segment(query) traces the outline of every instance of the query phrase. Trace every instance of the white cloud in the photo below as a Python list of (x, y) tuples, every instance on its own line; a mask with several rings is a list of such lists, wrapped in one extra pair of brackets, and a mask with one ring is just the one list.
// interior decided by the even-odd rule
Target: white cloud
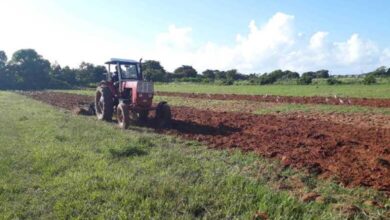
[(328, 33), (326, 32), (321, 32), (321, 31), (316, 33), (310, 38), (310, 42), (309, 47), (312, 49), (321, 49), (324, 45), (326, 36), (327, 38)]
[(390, 64), (390, 49), (388, 48), (386, 49), (384, 49), (383, 54), (380, 59), (381, 60), (381, 64), (384, 65), (385, 65), (389, 66)]
[(15, 0), (7, 2), (7, 7), (0, 8), (0, 20), (13, 22), (3, 22), (0, 37), (0, 48), (6, 51), (9, 56), (16, 50), (22, 48), (34, 48), (45, 57), (64, 65), (77, 66), (81, 61), (85, 61), (100, 64), (112, 56), (116, 57), (153, 59), (160, 60), (167, 70), (173, 71), (177, 67), (181, 65), (192, 65), (200, 71), (207, 69), (237, 69), (243, 73), (262, 72), (271, 71), (275, 69), (288, 69), (298, 71), (304, 71), (322, 69), (328, 69), (335, 73), (358, 73), (371, 70), (381, 65), (390, 65), (390, 49), (381, 48), (373, 42), (362, 38), (357, 34), (352, 34), (348, 39), (338, 42), (330, 42), (328, 36), (332, 34), (321, 30), (312, 34), (302, 32), (294, 27), (294, 16), (279, 12), (272, 16), (266, 23), (258, 25), (254, 20), (249, 22), (247, 33), (239, 33), (231, 46), (224, 45), (210, 41), (196, 44), (192, 34), (194, 30), (190, 27), (178, 27), (171, 24), (166, 31), (156, 35), (154, 43), (139, 41), (109, 28), (75, 18), (70, 14), (56, 10), (55, 14), (51, 14), (50, 1), (47, 2), (46, 13), (38, 13), (43, 9), (35, 7), (33, 3), (29, 4)]
[(285, 51), (294, 44), (293, 31), (293, 26), (292, 22), (295, 17), (281, 13), (277, 13), (263, 26), (256, 26), (255, 21), (251, 21), (249, 25), (249, 33), (245, 36), (237, 35), (235, 46), (230, 47), (209, 42), (197, 48), (194, 48), (190, 37), (191, 33), (191, 28), (186, 27), (182, 28), (178, 28), (174, 26), (169, 27), (168, 32), (159, 34), (156, 39), (157, 48), (153, 52), (166, 67), (171, 70), (181, 64), (189, 64), (193, 65), (200, 70), (211, 68), (227, 69), (236, 68), (242, 71), (252, 71), (262, 68), (269, 70), (277, 66), (277, 59), (275, 59), (280, 53)]
[(184, 64), (194, 65), (197, 69), (201, 71), (208, 68), (225, 69), (235, 68), (245, 73), (270, 71), (276, 69), (288, 69), (298, 71), (305, 71), (321, 69), (330, 69), (334, 74), (359, 73), (373, 69), (380, 65), (389, 65), (390, 55), (390, 49), (384, 49), (382, 52), (375, 43), (369, 40), (364, 40), (357, 34), (352, 34), (349, 38), (344, 41), (338, 42), (330, 42), (327, 40), (329, 33), (324, 31), (319, 31), (313, 34), (307, 39), (304, 33), (294, 31), (294, 16), (278, 12), (264, 24), (259, 26), (252, 20), (248, 25), (249, 32), (245, 35), (237, 34), (234, 46), (230, 46), (219, 45), (213, 42), (208, 42), (198, 47), (194, 47), (192, 43), (191, 36), (192, 29), (187, 27), (183, 28), (171, 26), (167, 33), (160, 34), (157, 38), (158, 46), (154, 53), (160, 55), (155, 58), (161, 60), (162, 64), (167, 66), (167, 69), (172, 70), (179, 65)]
[[(77, 66), (83, 61), (92, 62), (98, 64), (102, 64), (108, 57), (113, 56), (123, 57), (130, 56), (140, 56), (143, 51), (136, 40), (120, 34), (115, 30), (75, 18), (71, 14), (57, 10), (50, 10), (53, 3), (49, 1), (45, 2), (45, 8), (40, 8), (32, 2), (15, 0), (7, 2), (4, 7), (0, 7), (0, 21), (8, 21), (2, 23), (2, 31), (0, 35), (0, 50), (5, 50), (10, 58), (14, 51), (24, 48), (33, 48), (41, 55), (53, 62), (56, 61), (63, 65)], [(45, 13), (41, 12), (45, 9)]]
[(180, 28), (178, 28), (174, 25), (170, 25), (168, 29), (168, 32), (158, 34), (156, 38), (156, 47), (159, 48), (167, 48), (177, 50), (188, 50), (190, 45), (191, 47), (192, 39), (190, 36), (192, 29), (188, 27)]
[(346, 42), (336, 43), (335, 44), (337, 50), (338, 60), (341, 64), (345, 64), (347, 65), (357, 63), (364, 63), (368, 64), (373, 62), (380, 57), (380, 52), (377, 46), (373, 42), (369, 41), (365, 41), (360, 38), (358, 34), (353, 34)]

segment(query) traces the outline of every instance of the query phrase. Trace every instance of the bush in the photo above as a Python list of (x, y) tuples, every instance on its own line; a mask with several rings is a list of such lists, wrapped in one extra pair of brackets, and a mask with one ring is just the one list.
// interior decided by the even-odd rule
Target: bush
[(224, 85), (233, 85), (234, 84), (234, 80), (232, 79), (227, 79), (223, 81), (224, 83)]
[(307, 75), (302, 76), (300, 79), (298, 79), (297, 83), (300, 85), (308, 85), (312, 83), (312, 80), (313, 78)]
[(199, 77), (182, 77), (184, 78), (179, 78), (175, 79), (175, 81), (180, 82), (184, 82), (197, 83), (201, 83), (203, 79)]
[(377, 82), (375, 76), (370, 74), (368, 76), (367, 74), (363, 80), (363, 84), (367, 85), (374, 84)]
[(244, 85), (242, 86), (247, 85), (253, 85), (253, 83), (251, 81), (247, 80), (237, 80), (239, 81), (234, 81), (234, 85)]
[(331, 85), (342, 84), (342, 82), (334, 78), (328, 78), (326, 82), (327, 82), (328, 85)]

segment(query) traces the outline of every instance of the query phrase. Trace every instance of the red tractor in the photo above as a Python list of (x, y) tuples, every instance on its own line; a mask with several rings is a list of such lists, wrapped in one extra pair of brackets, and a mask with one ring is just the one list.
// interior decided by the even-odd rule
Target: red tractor
[(107, 80), (102, 81), (97, 88), (95, 99), (95, 108), (96, 114), (99, 120), (111, 121), (115, 111), (117, 121), (120, 128), (125, 129), (132, 123), (147, 121), (148, 117), (150, 111), (156, 111), (154, 118), (158, 127), (169, 127), (171, 124), (171, 113), (169, 105), (165, 102), (160, 102), (157, 106), (153, 106), (152, 102), (154, 94), (154, 87), (152, 82), (143, 81), (142, 68), (141, 64), (142, 58), (139, 62), (132, 60), (112, 58), (106, 63), (108, 66)]

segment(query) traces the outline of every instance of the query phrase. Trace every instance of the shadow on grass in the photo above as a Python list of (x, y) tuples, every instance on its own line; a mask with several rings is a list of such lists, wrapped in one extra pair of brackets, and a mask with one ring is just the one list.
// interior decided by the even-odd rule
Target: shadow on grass
[(112, 156), (112, 157), (117, 158), (121, 158), (137, 156), (143, 156), (148, 154), (148, 152), (144, 150), (134, 147), (127, 147), (129, 148), (121, 149), (110, 149), (109, 151)]

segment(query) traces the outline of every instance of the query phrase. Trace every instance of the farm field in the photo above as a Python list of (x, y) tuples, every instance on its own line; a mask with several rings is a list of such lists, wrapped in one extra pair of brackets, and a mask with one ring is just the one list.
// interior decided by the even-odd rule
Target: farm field
[(324, 96), (331, 97), (335, 96), (344, 97), (389, 98), (390, 98), (390, 85), (389, 83), (373, 85), (368, 86), (359, 84), (353, 85), (304, 85), (306, 86), (298, 85), (266, 85), (262, 86), (256, 85), (243, 85), (223, 86), (208, 84), (175, 83), (171, 83), (167, 84), (155, 84), (156, 91), (165, 92), (178, 92), (197, 93), (220, 94), (238, 94), (261, 95), (292, 96)]
[[(338, 123), (343, 120), (338, 118), (331, 120), (327, 118), (303, 117), (298, 114), (276, 115), (269, 114), (257, 115), (241, 112), (222, 112), (193, 108), (185, 106), (178, 106), (173, 108), (174, 124), (172, 129), (163, 132), (173, 134), (192, 140), (200, 141), (217, 148), (240, 148), (245, 151), (255, 151), (263, 156), (274, 157), (296, 167), (314, 171), (323, 176), (336, 176), (344, 185), (358, 186), (362, 185), (372, 187), (385, 192), (389, 191), (390, 174), (387, 165), (377, 161), (389, 161), (388, 148), (390, 141), (389, 117), (381, 114), (378, 119), (371, 118), (372, 124), (366, 124), (362, 126), (357, 126), (352, 123)], [(63, 93), (55, 93), (35, 92), (26, 94), (36, 99), (64, 108), (71, 110), (82, 104), (89, 103), (93, 100), (92, 96), (75, 95)], [(349, 122), (351, 117), (345, 115), (345, 120)], [(378, 171), (373, 174), (372, 169)]]
[[(0, 212), (9, 217), (22, 217), (31, 212), (37, 216), (62, 217), (80, 216), (89, 217), (179, 217), (209, 217), (213, 218), (236, 217), (251, 217), (265, 214), (271, 218), (344, 218), (389, 217), (389, 171), (385, 162), (390, 160), (387, 150), (390, 134), (389, 108), (352, 105), (324, 105), (205, 99), (174, 96), (156, 96), (155, 101), (166, 100), (173, 106), (174, 125), (172, 130), (155, 130), (149, 123), (133, 127), (126, 131), (119, 131), (114, 124), (99, 122), (93, 117), (76, 116), (72, 113), (78, 105), (91, 103), (93, 91), (75, 90), (69, 92), (85, 95), (50, 92), (39, 92), (23, 94), (61, 108), (57, 109), (13, 93), (1, 92), (2, 113), (2, 133), (8, 141), (12, 140), (11, 132), (22, 127), (21, 133), (13, 134), (22, 137), (27, 132), (23, 145), (17, 144), (21, 151), (12, 153), (11, 148), (16, 142), (8, 142), (8, 147), (3, 146), (2, 155), (8, 159), (1, 162), (6, 178), (2, 184), (1, 201), (8, 201)], [(35, 202), (44, 197), (56, 202), (45, 201), (40, 210), (35, 210)], [(28, 158), (12, 169), (6, 166), (19, 158)], [(75, 185), (82, 185), (85, 192), (68, 190)], [(51, 149), (43, 159), (35, 158), (47, 149)], [(24, 185), (31, 179), (35, 181), (32, 189)], [(21, 149), (31, 149), (35, 156), (29, 156)], [(29, 162), (38, 163), (32, 170), (26, 167)], [(19, 210), (16, 215), (11, 214), (18, 208), (27, 206), (27, 210)], [(15, 172), (24, 173), (21, 177), (15, 179)], [(13, 192), (18, 192), (17, 199), (11, 199)], [(55, 163), (53, 158), (61, 158), (61, 163)], [(82, 202), (92, 200), (93, 204), (87, 205)], [(33, 197), (33, 205), (27, 205)], [(68, 165), (75, 159), (75, 165)], [(55, 180), (47, 182), (52, 176)], [(66, 199), (73, 201), (65, 204)], [(84, 131), (72, 138), (79, 131)], [(91, 210), (98, 205), (98, 210)], [(134, 205), (142, 200), (142, 204)], [(161, 210), (175, 210), (167, 212)]]
[(171, 135), (157, 134), (149, 128), (141, 127), (133, 127), (126, 131), (118, 130), (114, 124), (98, 121), (93, 117), (77, 116), (64, 109), (71, 109), (71, 104), (84, 100), (89, 101), (89, 97), (74, 96), (66, 101), (60, 102), (63, 108), (59, 109), (14, 93), (0, 91), (0, 138), (0, 170), (0, 212), (3, 218), (193, 218), (201, 217), (216, 218), (248, 218), (266, 216), (273, 219), (309, 219), (313, 218), (340, 219), (347, 217), (365, 218), (369, 217), (376, 218), (388, 216), (388, 201), (386, 196), (374, 190), (359, 187), (347, 188), (332, 181), (318, 179), (311, 174), (286, 167), (276, 161), (260, 157), (255, 153), (242, 153), (238, 150), (213, 150), (196, 141), (186, 141)]
[(390, 220), (390, 45), (387, 37), (390, 32), (385, 23), (390, 20), (390, 1), (297, 1), (290, 5), (280, 1), (206, 1), (142, 1), (98, 2), (57, 0), (53, 1), (4, 1), (0, 9), (3, 31), (0, 36), (0, 220), (56, 219), (168, 219), (339, 220)]

